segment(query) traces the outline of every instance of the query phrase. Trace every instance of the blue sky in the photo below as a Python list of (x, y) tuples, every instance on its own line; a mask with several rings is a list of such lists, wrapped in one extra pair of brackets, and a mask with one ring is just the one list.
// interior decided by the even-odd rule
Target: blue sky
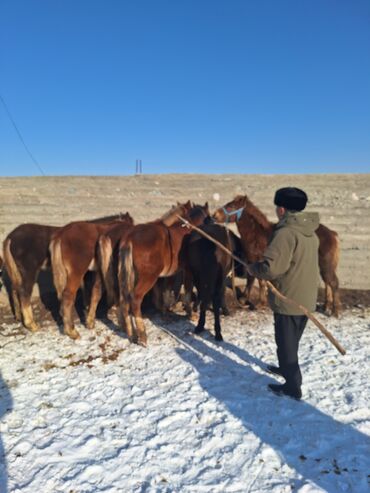
[[(144, 173), (267, 173), (370, 172), (370, 2), (357, 0), (61, 0), (3, 0), (0, 5), (0, 93), (29, 149), (47, 175), (73, 174), (78, 175), (133, 174), (136, 159), (141, 158)], [(0, 175), (39, 175), (40, 171), (25, 150), (3, 106), (0, 101)]]

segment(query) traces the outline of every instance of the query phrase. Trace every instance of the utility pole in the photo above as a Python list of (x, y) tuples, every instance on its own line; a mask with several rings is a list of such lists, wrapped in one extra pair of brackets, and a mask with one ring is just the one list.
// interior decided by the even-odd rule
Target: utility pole
[(142, 160), (140, 159), (136, 159), (136, 163), (135, 174), (142, 174)]

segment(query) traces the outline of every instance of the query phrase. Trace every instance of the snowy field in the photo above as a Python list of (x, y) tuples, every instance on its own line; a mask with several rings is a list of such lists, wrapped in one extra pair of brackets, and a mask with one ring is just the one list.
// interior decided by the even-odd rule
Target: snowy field
[[(0, 423), (1, 449), (0, 491), (32, 493), (143, 492), (320, 492), (369, 492), (370, 457), (369, 354), (370, 317), (368, 311), (354, 309), (343, 314), (340, 320), (317, 316), (346, 348), (347, 354), (342, 357), (310, 321), (301, 342), (300, 359), (303, 376), (303, 400), (299, 402), (286, 397), (278, 397), (267, 391), (266, 385), (277, 380), (264, 371), (265, 363), (276, 363), (271, 312), (239, 312), (223, 320), (224, 343), (216, 343), (209, 331), (200, 336), (192, 335), (193, 325), (179, 315), (165, 319), (158, 316), (146, 321), (150, 346), (146, 349), (128, 343), (113, 323), (99, 321), (94, 332), (78, 326), (82, 339), (76, 342), (64, 337), (52, 323), (35, 335), (24, 332), (17, 324), (3, 324), (0, 337), (1, 385)], [(171, 331), (172, 336), (160, 329)]]

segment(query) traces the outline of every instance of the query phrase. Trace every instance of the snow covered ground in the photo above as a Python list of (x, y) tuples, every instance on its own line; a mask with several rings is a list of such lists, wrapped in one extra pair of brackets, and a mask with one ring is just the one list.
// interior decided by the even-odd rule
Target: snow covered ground
[[(17, 325), (3, 324), (2, 335), (17, 331), (14, 337), (0, 337), (1, 382), (0, 427), (1, 442), (0, 491), (32, 493), (139, 492), (318, 492), (369, 492), (370, 455), (369, 356), (370, 316), (360, 308), (343, 314), (340, 320), (317, 316), (346, 348), (348, 354), (342, 357), (312, 324), (308, 324), (301, 343), (300, 358), (304, 381), (302, 402), (276, 396), (266, 390), (267, 384), (277, 380), (263, 370), (266, 363), (276, 363), (271, 312), (238, 312), (223, 320), (224, 343), (216, 343), (210, 331), (198, 337), (192, 334), (193, 325), (179, 315), (164, 319), (158, 316), (146, 321), (149, 337), (148, 349), (130, 344), (112, 323), (98, 322), (94, 332), (79, 326), (82, 337), (77, 343), (64, 336), (52, 323), (36, 334), (23, 333)], [(160, 329), (169, 330), (177, 339)]]

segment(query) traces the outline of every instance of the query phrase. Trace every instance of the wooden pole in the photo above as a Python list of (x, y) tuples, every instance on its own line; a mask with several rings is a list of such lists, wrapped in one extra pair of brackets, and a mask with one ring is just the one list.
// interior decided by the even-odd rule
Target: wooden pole
[[(319, 329), (336, 348), (342, 355), (346, 355), (346, 351), (330, 332), (321, 324), (307, 308), (293, 300), (280, 293), (270, 281), (266, 281), (268, 288), (279, 298), (303, 312)], [(219, 242), (199, 228), (193, 225), (183, 218), (177, 214), (178, 219), (182, 221), (186, 226), (196, 231), (210, 241), (214, 243), (229, 255), (237, 261), (246, 267), (248, 266), (244, 261), (227, 249), (223, 244)]]

